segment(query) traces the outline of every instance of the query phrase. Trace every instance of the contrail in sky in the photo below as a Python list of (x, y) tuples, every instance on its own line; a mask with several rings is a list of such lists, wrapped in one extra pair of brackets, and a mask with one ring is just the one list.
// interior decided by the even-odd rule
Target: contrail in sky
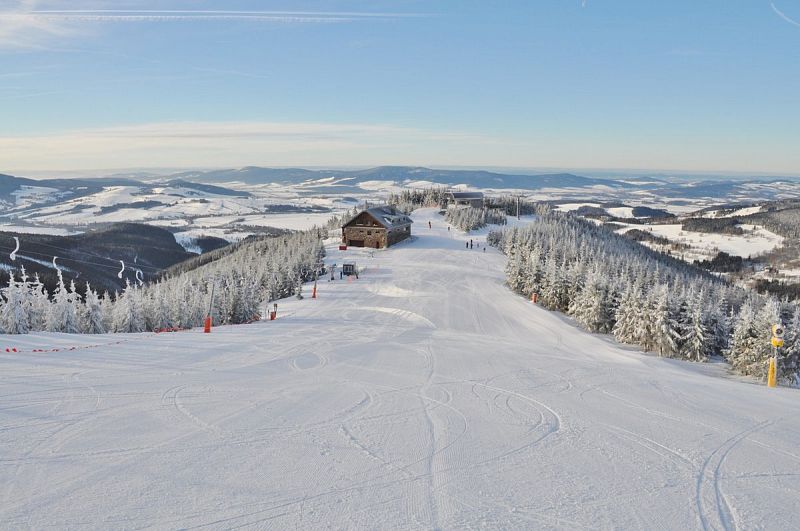
[(797, 21), (791, 18), (785, 14), (780, 10), (777, 7), (772, 1), (770, 4), (774, 12), (782, 18), (787, 22), (793, 25), (800, 27), (800, 22)]

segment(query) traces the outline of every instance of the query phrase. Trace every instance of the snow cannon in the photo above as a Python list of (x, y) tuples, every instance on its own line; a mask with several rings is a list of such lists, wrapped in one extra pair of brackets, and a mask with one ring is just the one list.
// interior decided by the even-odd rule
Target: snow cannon
[(774, 348), (780, 348), (784, 346), (784, 339), (785, 329), (782, 324), (776, 324), (772, 326), (772, 334), (771, 343)]
[(776, 358), (772, 357), (769, 361), (768, 376), (768, 387), (773, 388), (777, 386), (777, 367)]

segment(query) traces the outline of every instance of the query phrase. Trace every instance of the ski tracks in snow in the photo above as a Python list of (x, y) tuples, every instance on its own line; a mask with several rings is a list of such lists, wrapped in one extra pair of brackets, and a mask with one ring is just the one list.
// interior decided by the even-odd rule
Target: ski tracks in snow
[(730, 437), (708, 455), (703, 463), (696, 480), (696, 503), (701, 526), (705, 531), (721, 529), (728, 531), (740, 529), (740, 523), (734, 508), (721, 488), (720, 473), (722, 468), (731, 451), (751, 435), (773, 424), (773, 421), (768, 420), (737, 433)]
[[(359, 250), (331, 251), (330, 260), (371, 261), (368, 271), (358, 281), (330, 283), (318, 300), (282, 300), (280, 322), (216, 328), (210, 337), (198, 332), (146, 338), (108, 353), (109, 359), (82, 350), (66, 361), (56, 354), (8, 360), (0, 421), (0, 472), (6, 484), (0, 519), (2, 527), (257, 528), (505, 528), (697, 528), (727, 530), (755, 527), (766, 520), (766, 500), (789, 508), (800, 484), (794, 436), (800, 428), (795, 421), (773, 430), (769, 421), (756, 424), (760, 410), (786, 416), (796, 405), (787, 389), (768, 394), (662, 360), (638, 358), (627, 349), (574, 329), (570, 322), (508, 292), (502, 284), (502, 258), (495, 252), (464, 251), (463, 242), (435, 227), (428, 235), (370, 258)], [(413, 214), (418, 222), (442, 224), (432, 209)], [(756, 482), (779, 478), (770, 493), (758, 491)], [(774, 456), (781, 460), (773, 469), (762, 465)], [(712, 399), (726, 407), (701, 407)]]

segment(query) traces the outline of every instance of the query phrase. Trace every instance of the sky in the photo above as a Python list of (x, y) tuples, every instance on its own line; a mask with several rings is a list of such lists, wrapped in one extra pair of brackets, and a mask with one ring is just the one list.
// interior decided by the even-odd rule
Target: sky
[(0, 0), (0, 173), (140, 168), (207, 168), (261, 166), (347, 167), (391, 164), (476, 167), (629, 169), (748, 172), (800, 176), (800, 0), (672, 0), (668, 2), (633, 0), (325, 0)]

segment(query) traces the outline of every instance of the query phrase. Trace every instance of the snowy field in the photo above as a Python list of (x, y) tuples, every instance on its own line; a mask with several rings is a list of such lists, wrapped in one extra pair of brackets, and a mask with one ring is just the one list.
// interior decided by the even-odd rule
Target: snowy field
[[(698, 258), (713, 257), (720, 251), (744, 257), (755, 256), (768, 252), (783, 244), (784, 238), (759, 226), (746, 224), (738, 225), (745, 231), (745, 235), (733, 235), (717, 233), (707, 233), (688, 231), (683, 230), (681, 224), (638, 224), (626, 226), (616, 232), (623, 233), (633, 229), (637, 229), (650, 232), (668, 239), (672, 242), (686, 244), (694, 251), (685, 253), (688, 260)], [(643, 242), (643, 244), (654, 247), (650, 242)]]
[(79, 232), (56, 227), (33, 226), (0, 224), (0, 232), (6, 232), (18, 234), (45, 234), (61, 236), (65, 236), (79, 234)]
[[(730, 378), (721, 364), (698, 365), (652, 357), (574, 328), (567, 320), (515, 296), (502, 285), (503, 256), (493, 250), (465, 249), (464, 236), (447, 231), (440, 217), (429, 209), (414, 214), (416, 239), (386, 251), (331, 251), (329, 262), (357, 261), (363, 272), (357, 281), (321, 281), (318, 299), (281, 301), (278, 321), (218, 328), (209, 336), (197, 330), (162, 335), (64, 336), (45, 334), (0, 339), (0, 529), (296, 529), (791, 529), (797, 526), (795, 503), (800, 495), (800, 392)], [(60, 352), (30, 352), (59, 346)]]

